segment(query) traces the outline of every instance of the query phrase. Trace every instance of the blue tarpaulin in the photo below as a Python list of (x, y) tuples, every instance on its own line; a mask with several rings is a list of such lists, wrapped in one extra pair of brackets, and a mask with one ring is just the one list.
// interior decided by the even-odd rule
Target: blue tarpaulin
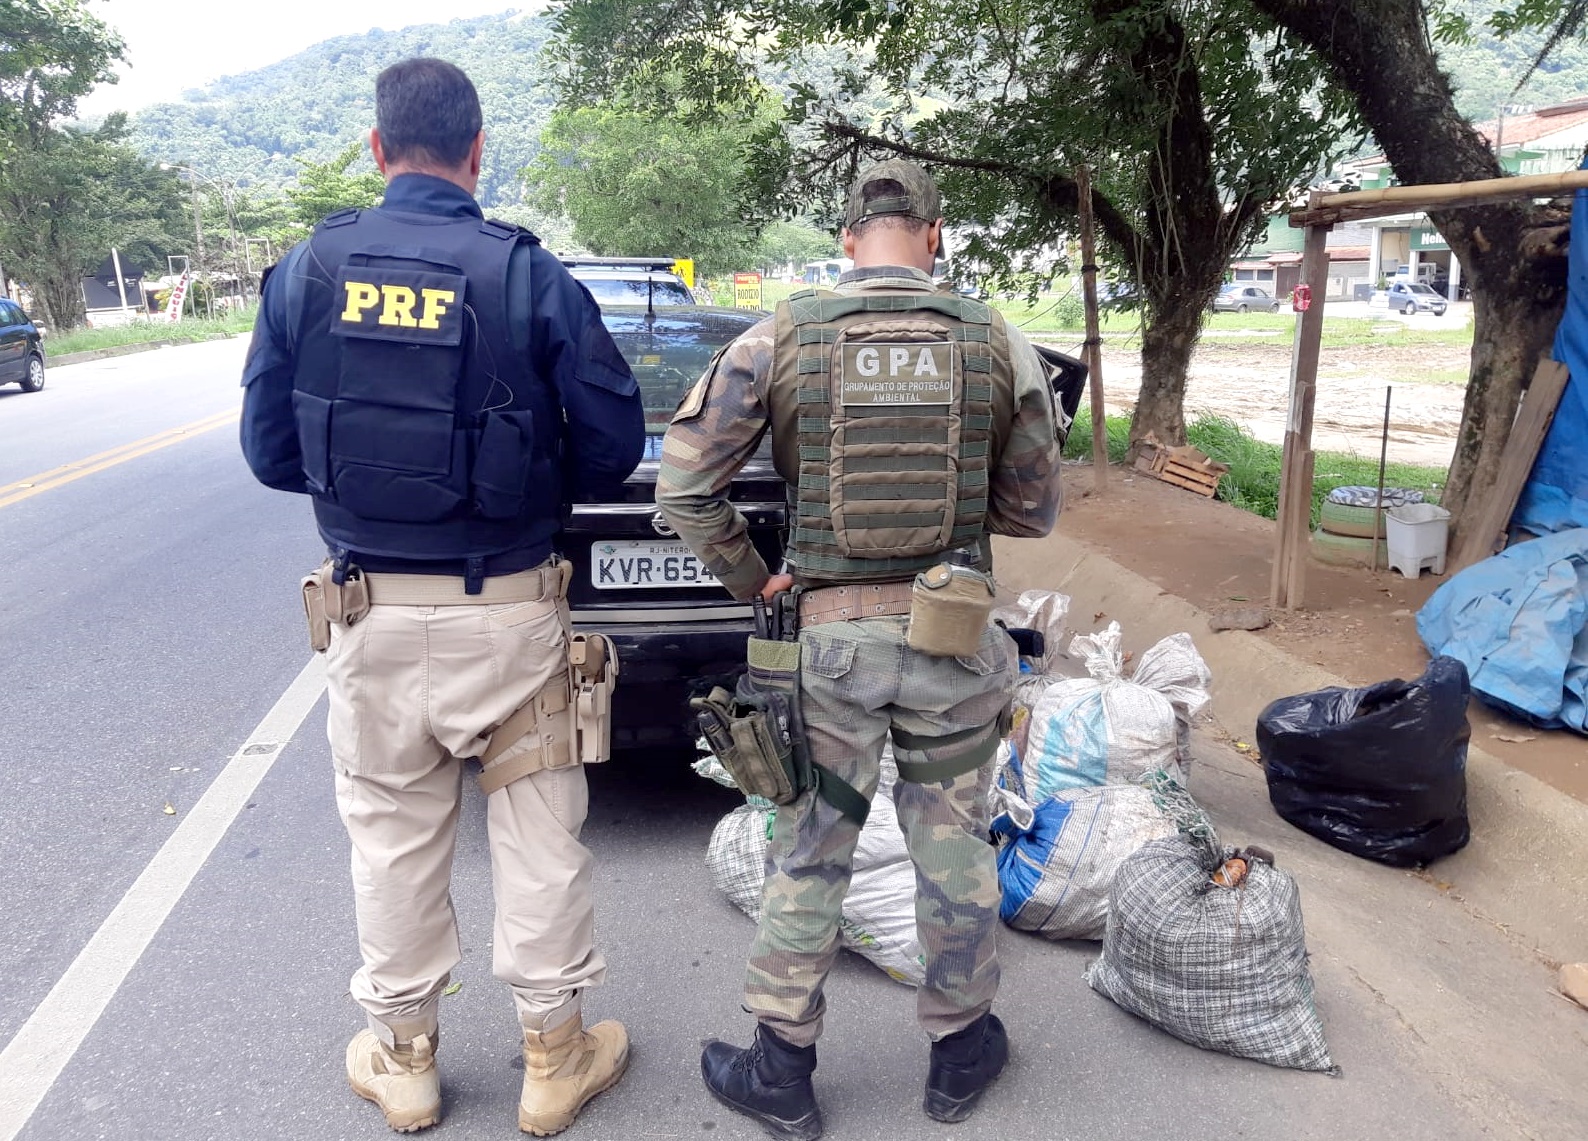
[(1456, 657), (1466, 665), (1474, 693), (1485, 701), (1547, 728), (1569, 728), (1588, 735), (1588, 191), (1578, 190), (1574, 200), (1569, 257), (1567, 301), (1551, 355), (1569, 368), (1568, 383), (1510, 524), (1537, 536), (1464, 570), (1440, 587), (1417, 615), (1417, 629), (1430, 654)]
[(1417, 615), (1417, 630), (1430, 654), (1455, 657), (1465, 663), (1474, 693), (1486, 701), (1546, 728), (1568, 728), (1588, 734), (1588, 555), (1588, 529), (1574, 528), (1514, 545), (1502, 553), (1459, 572), (1437, 590)]
[(1512, 520), (1513, 525), (1538, 535), (1588, 525), (1588, 191), (1576, 191), (1570, 237), (1567, 303), (1551, 355), (1568, 366), (1570, 378)]

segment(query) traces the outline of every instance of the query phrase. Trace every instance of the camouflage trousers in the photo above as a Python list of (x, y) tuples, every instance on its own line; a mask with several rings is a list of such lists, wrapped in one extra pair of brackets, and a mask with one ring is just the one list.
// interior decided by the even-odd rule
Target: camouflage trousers
[[(1015, 646), (1002, 630), (988, 627), (976, 658), (930, 657), (907, 648), (904, 617), (826, 623), (802, 631), (801, 699), (812, 760), (828, 767), (869, 799), (878, 787), (881, 755), (891, 726), (910, 734), (937, 737), (993, 724), (1006, 708), (1017, 669)], [(990, 1008), (1000, 979), (994, 941), (1000, 900), (994, 850), (988, 841), (988, 800), (995, 761), (956, 778), (934, 783), (897, 782), (893, 790), (897, 814), (916, 873), (916, 919), (925, 961), (925, 980), (917, 995), (917, 1017), (933, 1041), (966, 1027)], [(860, 829), (812, 791), (776, 812), (759, 928), (747, 969), (746, 1006), (767, 1027), (796, 1046), (812, 1045), (820, 1035), (825, 1006), (824, 984), (839, 948), (838, 927)], [(935, 761), (963, 746), (896, 753), (902, 760)]]

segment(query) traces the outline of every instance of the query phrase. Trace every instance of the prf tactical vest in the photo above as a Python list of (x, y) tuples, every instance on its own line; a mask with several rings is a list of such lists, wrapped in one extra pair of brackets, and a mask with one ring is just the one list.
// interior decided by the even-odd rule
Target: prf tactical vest
[(322, 534), (329, 543), (367, 554), (415, 560), (477, 559), (551, 539), (560, 522), (558, 456), (563, 420), (555, 391), (514, 353), (507, 297), (509, 264), (515, 246), (535, 239), (519, 228), (470, 216), (411, 214), (379, 208), (337, 212), (317, 226), (302, 266), (304, 301), (295, 334), (294, 408), (307, 481)]
[(1013, 370), (1003, 318), (985, 305), (956, 295), (918, 292), (872, 292), (850, 295), (811, 290), (795, 294), (776, 308), (774, 354), (769, 388), (776, 468), (789, 485), (792, 517), (787, 556), (801, 585), (904, 580), (939, 561), (943, 552), (968, 547), (985, 560), (983, 537), (988, 506), (989, 476), (1013, 420)]

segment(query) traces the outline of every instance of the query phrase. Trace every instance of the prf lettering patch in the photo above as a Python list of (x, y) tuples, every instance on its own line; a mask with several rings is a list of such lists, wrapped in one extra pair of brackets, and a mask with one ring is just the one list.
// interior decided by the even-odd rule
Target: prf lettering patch
[(434, 345), (457, 346), (462, 340), (466, 278), (461, 275), (381, 267), (343, 266), (336, 281), (336, 308), (331, 321), (332, 334), (369, 339)]
[(947, 405), (953, 403), (958, 357), (952, 342), (916, 342), (870, 343), (844, 343), (839, 346), (837, 375), (838, 403), (843, 406), (894, 405)]

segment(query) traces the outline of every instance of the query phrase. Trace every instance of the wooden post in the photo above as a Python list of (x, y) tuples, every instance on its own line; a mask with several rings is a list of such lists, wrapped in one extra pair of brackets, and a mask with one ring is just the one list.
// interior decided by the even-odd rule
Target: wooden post
[(1289, 225), (1295, 228), (1334, 224), (1396, 214), (1437, 209), (1446, 210), (1459, 207), (1529, 198), (1550, 197), (1588, 188), (1588, 171), (1572, 170), (1552, 174), (1512, 176), (1461, 183), (1416, 185), (1314, 195), (1309, 198), (1307, 209), (1289, 214)]
[(1108, 479), (1108, 449), (1101, 360), (1101, 347), (1097, 300), (1094, 227), (1089, 167), (1082, 165), (1076, 171), (1079, 222), (1082, 253), (1082, 283), (1085, 324), (1084, 360), (1087, 365), (1092, 427), (1094, 473), (1093, 494), (1101, 494), (1106, 491)]
[(1495, 485), (1488, 498), (1477, 505), (1463, 530), (1461, 544), (1451, 557), (1446, 573), (1453, 574), (1489, 557), (1504, 546), (1504, 536), (1546, 436), (1569, 378), (1568, 370), (1562, 363), (1546, 358), (1539, 363), (1530, 385), (1524, 392), (1520, 410), (1503, 452)]
[(1277, 521), (1278, 533), (1273, 569), (1270, 600), (1272, 607), (1293, 610), (1303, 603), (1313, 480), (1312, 430), (1328, 265), (1326, 240), (1330, 225), (1308, 226), (1306, 233), (1300, 283), (1311, 289), (1311, 305), (1297, 316), (1291, 373), (1289, 417), (1285, 434)]

